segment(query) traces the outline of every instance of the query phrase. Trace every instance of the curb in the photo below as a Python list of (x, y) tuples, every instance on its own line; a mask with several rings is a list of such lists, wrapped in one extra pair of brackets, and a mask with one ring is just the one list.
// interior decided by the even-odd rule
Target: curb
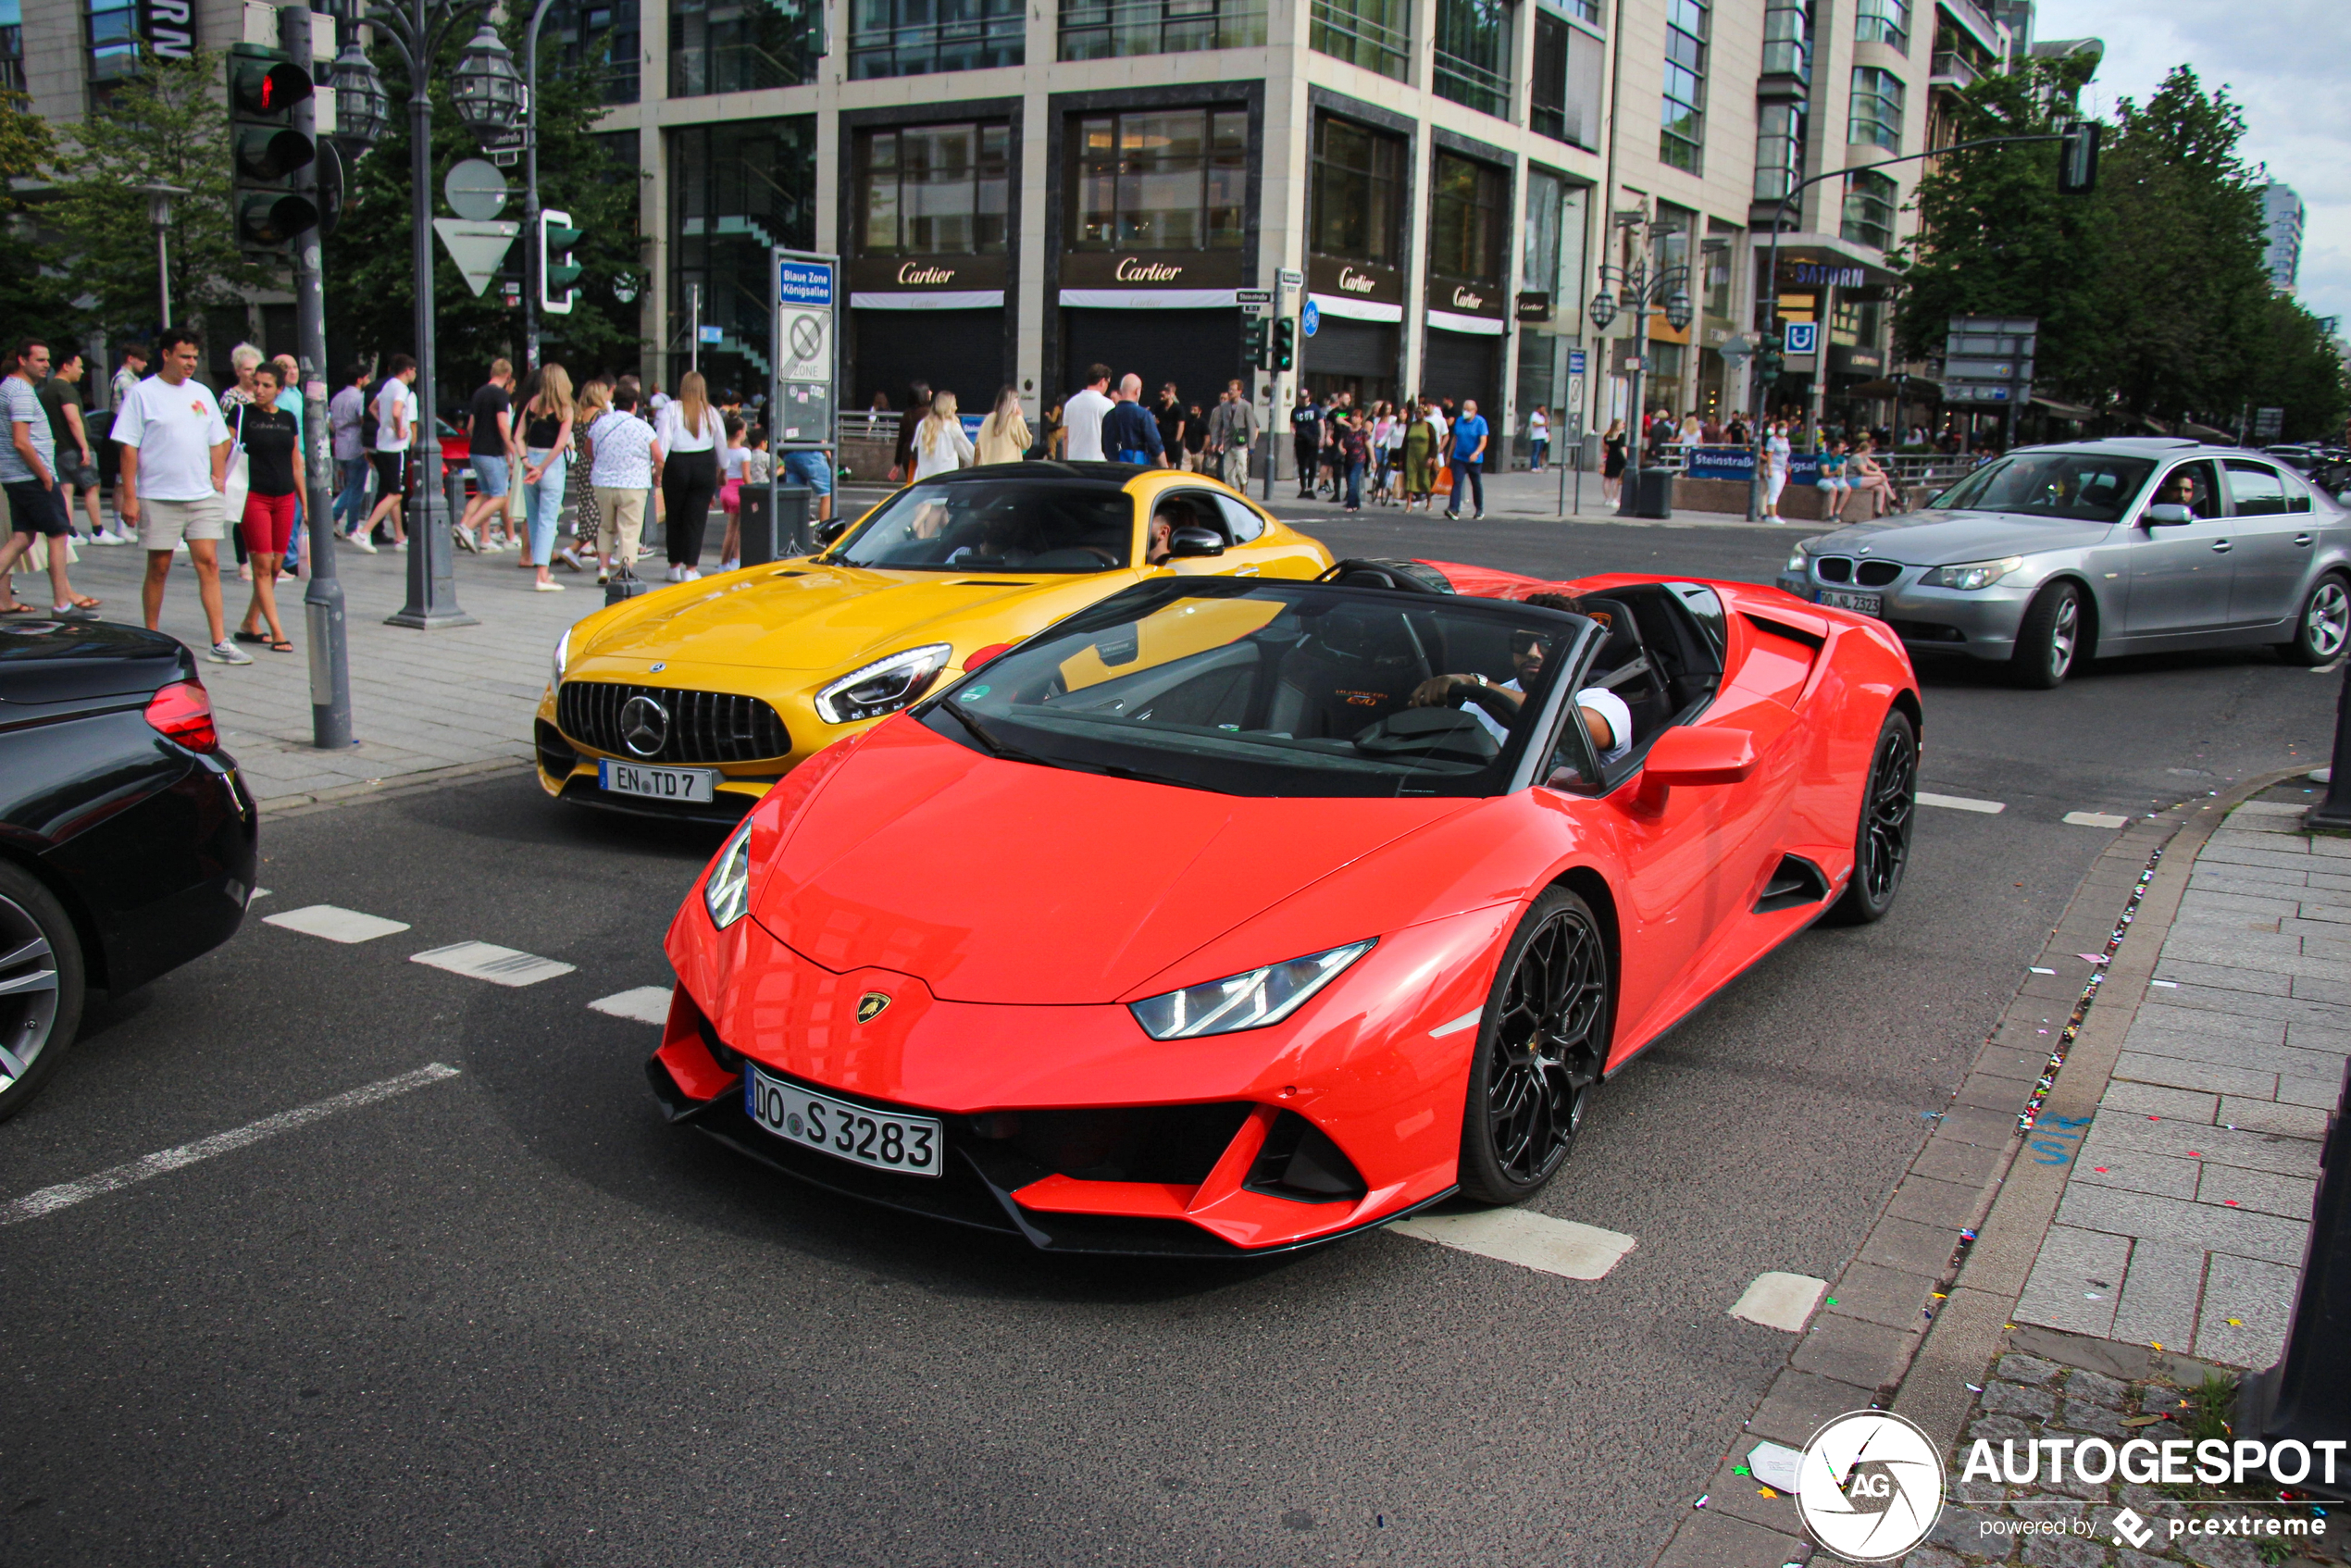
[[(1965, 1385), (1994, 1359), (2061, 1194), (2071, 1162), (2019, 1161), (2038, 1124), (2094, 1114), (2158, 959), (2198, 850), (2237, 803), (2309, 769), (2306, 765), (2258, 777), (2214, 797), (2184, 803), (2123, 828), (2085, 876), (2033, 965), (2054, 973), (2030, 973), (1837, 1280), (1832, 1284), (1754, 1414), (1733, 1435), (1707, 1484), (1701, 1509), (1684, 1517), (1652, 1562), (1653, 1568), (1771, 1568), (1805, 1561), (1814, 1549), (1791, 1496), (1761, 1488), (1744, 1472), (1746, 1450), (1761, 1438), (1800, 1449), (1825, 1420), (1858, 1408), (1889, 1408), (1917, 1423), (1942, 1450), (1957, 1440), (1975, 1400)], [(2053, 1331), (2034, 1331), (2036, 1354), (2116, 1375), (2114, 1346)], [(2083, 952), (2104, 952), (2108, 961), (2083, 977)], [(2201, 1365), (2180, 1356), (2165, 1362), (2183, 1373)]]
[(342, 806), (423, 792), (448, 785), (532, 766), (529, 757), (523, 755), (492, 759), (426, 770), (320, 790), (265, 798), (256, 802), (258, 811), (273, 818), (304, 815)]

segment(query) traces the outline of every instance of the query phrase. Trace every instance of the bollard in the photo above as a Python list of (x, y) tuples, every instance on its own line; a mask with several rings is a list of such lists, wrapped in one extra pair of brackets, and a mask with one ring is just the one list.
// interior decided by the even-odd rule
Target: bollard
[[(2283, 1357), (2277, 1365), (2245, 1378), (2240, 1389), (2234, 1435), (2273, 1444), (2290, 1439), (2307, 1444), (2327, 1441), (2351, 1442), (2351, 1068), (2347, 1071), (2321, 1151), (2321, 1173), (2301, 1276)], [(2314, 1466), (2309, 1477), (2286, 1484), (2299, 1489), (2351, 1501), (2351, 1475), (2338, 1464), (2333, 1485), (2324, 1484), (2324, 1469)]]
[(2351, 659), (2345, 660), (2344, 682), (2339, 691), (2337, 716), (2332, 746), (2332, 761), (2327, 792), (2324, 799), (2305, 815), (2307, 827), (2340, 830), (2351, 828), (2351, 768), (2346, 767), (2351, 751)]
[(635, 576), (629, 568), (623, 567), (612, 575), (604, 586), (605, 604), (609, 606), (641, 594), (648, 591), (647, 583)]

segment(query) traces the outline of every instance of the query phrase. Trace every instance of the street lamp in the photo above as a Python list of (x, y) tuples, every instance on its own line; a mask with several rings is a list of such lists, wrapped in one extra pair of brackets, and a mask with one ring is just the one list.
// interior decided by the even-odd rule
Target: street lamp
[(191, 194), (190, 189), (160, 182), (153, 182), (134, 189), (149, 197), (150, 221), (155, 231), (158, 261), (161, 328), (171, 326), (171, 299), (168, 255), (168, 231), (171, 219), (171, 199)]
[(396, 47), (408, 70), (417, 383), (420, 417), (411, 454), (420, 477), (416, 522), (410, 532), (406, 604), (386, 623), (422, 629), (478, 624), (456, 604), (448, 502), (441, 473), (432, 227), (431, 77), (445, 43), (456, 29), (479, 23), (479, 31), (464, 52), (452, 82), (463, 122), (479, 137), (513, 126), (520, 96), (509, 54), (481, 15), (486, 0), (378, 0), (367, 17)]
[(335, 94), (336, 126), (333, 137), (351, 162), (355, 163), (381, 141), (389, 120), (389, 99), (378, 72), (356, 40), (345, 45), (334, 61), (330, 83)]
[[(1676, 332), (1687, 328), (1694, 317), (1693, 305), (1687, 288), (1691, 269), (1686, 265), (1652, 267), (1643, 246), (1629, 268), (1604, 263), (1599, 269), (1599, 283), (1586, 309), (1594, 327), (1604, 332), (1623, 308), (1634, 317), (1634, 344), (1630, 407), (1636, 464), (1642, 443), (1642, 383), (1648, 342), (1648, 318), (1661, 312)], [(1638, 208), (1617, 212), (1616, 226), (1636, 235), (1650, 225), (1646, 211)], [(1634, 484), (1625, 491), (1627, 508), (1639, 487)]]

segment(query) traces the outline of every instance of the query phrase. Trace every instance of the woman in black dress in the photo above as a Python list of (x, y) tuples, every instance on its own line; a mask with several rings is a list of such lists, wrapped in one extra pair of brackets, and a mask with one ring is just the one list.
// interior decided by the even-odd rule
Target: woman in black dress
[(1603, 456), (1602, 485), (1605, 501), (1611, 504), (1618, 502), (1623, 475), (1627, 462), (1627, 439), (1623, 420), (1611, 421), (1603, 437)]
[[(283, 634), (275, 597), (276, 579), (291, 545), (297, 506), (307, 511), (306, 489), (299, 450), (299, 427), (292, 413), (273, 406), (280, 388), (279, 368), (266, 361), (253, 369), (253, 398), (232, 405), (231, 423), (248, 460), (249, 486), (240, 528), (253, 567), (253, 597), (236, 638), (240, 642), (265, 643), (274, 652), (293, 653), (293, 645)], [(267, 636), (260, 635), (260, 625), (266, 618)]]

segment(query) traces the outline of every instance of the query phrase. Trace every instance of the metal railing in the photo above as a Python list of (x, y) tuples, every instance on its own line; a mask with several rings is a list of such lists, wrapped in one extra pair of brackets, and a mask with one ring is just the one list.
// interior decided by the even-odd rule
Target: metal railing
[(847, 411), (837, 416), (836, 433), (839, 442), (877, 442), (895, 444), (901, 429), (902, 414), (892, 411)]
[(1399, 81), (1407, 79), (1410, 58), (1410, 36), (1407, 28), (1391, 27), (1364, 14), (1364, 7), (1376, 0), (1313, 0), (1311, 16), (1310, 48)]
[(1082, 60), (1264, 45), (1267, 38), (1267, 15), (1263, 0), (1064, 0), (1060, 14), (1059, 56), (1062, 60)]
[(1930, 72), (1930, 86), (1964, 89), (1972, 85), (1982, 77), (1978, 68), (1956, 52), (1946, 51), (1933, 55)]

